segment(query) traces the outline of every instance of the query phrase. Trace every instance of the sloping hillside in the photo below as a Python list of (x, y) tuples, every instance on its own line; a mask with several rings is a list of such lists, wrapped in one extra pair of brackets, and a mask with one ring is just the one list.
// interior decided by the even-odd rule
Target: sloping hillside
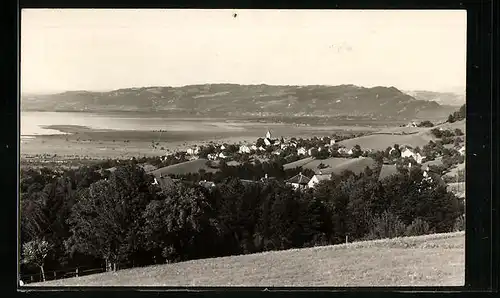
[(374, 159), (367, 157), (360, 157), (358, 158), (348, 159), (347, 161), (340, 164), (336, 166), (330, 168), (326, 168), (321, 170), (323, 174), (332, 174), (330, 173), (340, 174), (344, 171), (348, 170), (353, 172), (356, 174), (362, 173), (367, 166), (372, 169), (376, 166), (376, 162)]
[(347, 148), (351, 148), (356, 145), (360, 145), (362, 149), (384, 150), (388, 147), (392, 147), (395, 144), (404, 145), (408, 145), (414, 147), (418, 146), (422, 148), (425, 145), (431, 140), (436, 140), (430, 133), (425, 132), (421, 133), (407, 135), (402, 135), (394, 134), (396, 135), (379, 134), (369, 135), (351, 139), (346, 140), (338, 142)]
[[(309, 169), (315, 171), (317, 174), (320, 170), (322, 174), (329, 174), (333, 173), (338, 174), (342, 173), (344, 170), (348, 170), (358, 174), (363, 171), (367, 166), (371, 168), (375, 167), (375, 163), (374, 159), (362, 157), (358, 158), (338, 158), (334, 157), (321, 160), (322, 159), (315, 159), (311, 157), (308, 157), (288, 164), (286, 164), (282, 167), (285, 169), (292, 169), (297, 167), (301, 167), (304, 169)], [(317, 167), (322, 164), (328, 167), (321, 169)]]
[(23, 96), (21, 102), (21, 110), (42, 111), (81, 111), (98, 112), (123, 111), (146, 112), (158, 112), (189, 116), (209, 116), (214, 117), (231, 116), (363, 116), (378, 119), (402, 119), (434, 117), (445, 117), (455, 109), (431, 101), (417, 100), (393, 87), (379, 87), (367, 88), (351, 85), (329, 86), (276, 86), (262, 85), (209, 84), (205, 85), (193, 85), (181, 87), (153, 87), (121, 89), (107, 92), (72, 91), (53, 95)]
[(193, 160), (173, 165), (157, 169), (151, 172), (150, 173), (156, 176), (160, 176), (161, 175), (165, 176), (170, 175), (182, 175), (192, 173), (198, 173), (201, 168), (207, 172), (216, 172), (217, 170), (210, 167), (205, 164), (209, 161), (207, 159), (203, 159), (199, 159)]
[(118, 271), (114, 273), (105, 273), (33, 284), (33, 286), (261, 286), (402, 286), (463, 286), (465, 267), (465, 238), (463, 232), (361, 242), (341, 245), (268, 252), (256, 254), (199, 260)]

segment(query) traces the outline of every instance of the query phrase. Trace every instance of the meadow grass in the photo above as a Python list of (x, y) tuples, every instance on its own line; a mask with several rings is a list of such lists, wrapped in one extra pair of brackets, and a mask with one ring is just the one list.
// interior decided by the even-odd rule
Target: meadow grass
[(458, 286), (464, 285), (465, 258), (465, 238), (463, 232), (358, 242), (339, 245), (265, 252), (255, 254), (196, 260), (172, 264), (159, 265), (58, 280), (42, 283), (30, 284), (30, 286), (259, 286), (263, 287), (282, 286)]

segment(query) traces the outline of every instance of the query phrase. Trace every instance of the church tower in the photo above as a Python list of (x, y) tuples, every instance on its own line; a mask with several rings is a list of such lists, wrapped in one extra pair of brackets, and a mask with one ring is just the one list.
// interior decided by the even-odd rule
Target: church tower
[(269, 129), (266, 134), (266, 138), (269, 139), (271, 139), (271, 133)]

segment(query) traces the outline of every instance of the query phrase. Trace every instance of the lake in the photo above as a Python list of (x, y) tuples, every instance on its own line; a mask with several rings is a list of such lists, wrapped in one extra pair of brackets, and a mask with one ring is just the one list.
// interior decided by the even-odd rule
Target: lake
[(190, 118), (170, 118), (135, 116), (129, 113), (121, 114), (107, 114), (59, 112), (21, 112), (21, 136), (27, 137), (28, 136), (44, 135), (63, 134), (56, 130), (43, 128), (43, 126), (58, 125), (68, 125), (85, 126), (94, 129), (129, 130), (145, 131), (158, 130), (174, 131), (178, 132), (187, 131), (205, 131), (209, 132), (218, 131), (244, 131), (245, 127), (250, 125), (254, 126), (258, 124), (247, 121), (225, 121), (224, 119)]

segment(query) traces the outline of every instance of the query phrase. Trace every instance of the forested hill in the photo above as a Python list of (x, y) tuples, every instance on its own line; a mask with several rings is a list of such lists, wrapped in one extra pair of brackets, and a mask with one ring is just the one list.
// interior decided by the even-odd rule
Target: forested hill
[(122, 89), (106, 92), (73, 91), (49, 95), (32, 95), (22, 96), (21, 107), (23, 111), (63, 111), (118, 112), (126, 111), (175, 113), (176, 115), (221, 116), (339, 116), (368, 117), (376, 119), (393, 119), (436, 118), (445, 117), (453, 111), (454, 107), (440, 105), (433, 101), (419, 100), (393, 87), (379, 87), (367, 88), (351, 85), (327, 86), (280, 86), (258, 85), (216, 84), (175, 87), (151, 87)]

